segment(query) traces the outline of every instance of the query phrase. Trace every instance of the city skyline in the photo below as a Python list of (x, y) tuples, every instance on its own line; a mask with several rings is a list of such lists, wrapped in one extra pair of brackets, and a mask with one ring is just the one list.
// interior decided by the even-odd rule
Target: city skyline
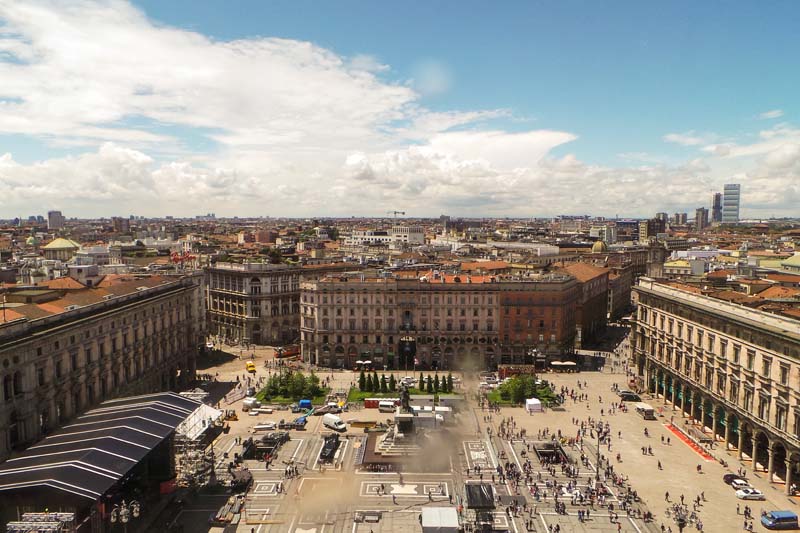
[(3, 38), (0, 45), (0, 174), (0, 219), (60, 209), (68, 218), (120, 214), (189, 216), (210, 211), (222, 216), (380, 216), (399, 208), (411, 216), (547, 217), (566, 212), (639, 218), (711, 207), (711, 197), (727, 183), (742, 183), (740, 219), (796, 216), (800, 193), (800, 136), (791, 88), (799, 76), (784, 51), (800, 44), (790, 25), (799, 8), (788, 2), (758, 8), (735, 4), (727, 12), (683, 2), (662, 6), (510, 3), (501, 11), (477, 4), (410, 5), (402, 12), (357, 1), (333, 5), (245, 3), (223, 14), (210, 5), (147, 2), (0, 3)]

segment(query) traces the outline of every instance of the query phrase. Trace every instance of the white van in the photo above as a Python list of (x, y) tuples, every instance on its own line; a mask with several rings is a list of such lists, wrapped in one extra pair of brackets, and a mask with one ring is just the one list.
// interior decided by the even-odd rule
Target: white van
[(391, 413), (395, 412), (395, 401), (379, 401), (378, 408), (379, 412), (384, 412)]
[(346, 431), (346, 425), (342, 419), (338, 416), (332, 413), (328, 413), (323, 416), (322, 423), (324, 427), (326, 427), (335, 431)]

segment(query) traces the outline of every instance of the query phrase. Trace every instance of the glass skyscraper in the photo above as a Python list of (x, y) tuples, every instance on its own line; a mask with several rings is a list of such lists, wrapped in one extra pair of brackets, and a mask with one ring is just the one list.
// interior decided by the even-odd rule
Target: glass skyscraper
[(722, 220), (723, 223), (737, 223), (739, 219), (740, 198), (741, 186), (740, 184), (725, 184), (723, 191)]

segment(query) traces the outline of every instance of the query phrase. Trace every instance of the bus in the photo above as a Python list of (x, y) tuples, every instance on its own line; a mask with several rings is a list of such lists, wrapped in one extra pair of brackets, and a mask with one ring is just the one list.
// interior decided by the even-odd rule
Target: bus
[(635, 410), (643, 419), (648, 420), (656, 420), (655, 411), (653, 407), (648, 404), (642, 402), (635, 404)]
[(296, 357), (300, 355), (300, 345), (288, 345), (288, 346), (277, 348), (275, 351), (275, 357), (279, 359), (286, 358)]

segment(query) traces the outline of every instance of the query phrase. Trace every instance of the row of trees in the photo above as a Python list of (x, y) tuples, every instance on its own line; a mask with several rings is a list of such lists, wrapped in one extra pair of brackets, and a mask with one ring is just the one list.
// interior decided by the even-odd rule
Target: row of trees
[(267, 381), (266, 385), (262, 392), (265, 398), (280, 397), (289, 398), (296, 400), (306, 398), (310, 399), (322, 395), (324, 391), (320, 384), (320, 379), (313, 372), (307, 376), (301, 372), (285, 371), (277, 374), (273, 374)]
[[(359, 390), (363, 392), (379, 392), (384, 393), (397, 391), (397, 381), (392, 373), (387, 380), (386, 374), (382, 374), (379, 379), (377, 372), (370, 374), (362, 370), (359, 377)], [(441, 393), (451, 393), (454, 387), (453, 376), (449, 372), (446, 378), (437, 374), (432, 377), (430, 374), (426, 378), (421, 372), (420, 374), (417, 388), (421, 391), (425, 391), (430, 394)]]
[(382, 374), (379, 380), (377, 372), (368, 375), (364, 370), (362, 370), (359, 377), (359, 390), (363, 392), (382, 392), (380, 393), (395, 392), (397, 389), (397, 383), (394, 375), (390, 375), (388, 379), (385, 374)]

